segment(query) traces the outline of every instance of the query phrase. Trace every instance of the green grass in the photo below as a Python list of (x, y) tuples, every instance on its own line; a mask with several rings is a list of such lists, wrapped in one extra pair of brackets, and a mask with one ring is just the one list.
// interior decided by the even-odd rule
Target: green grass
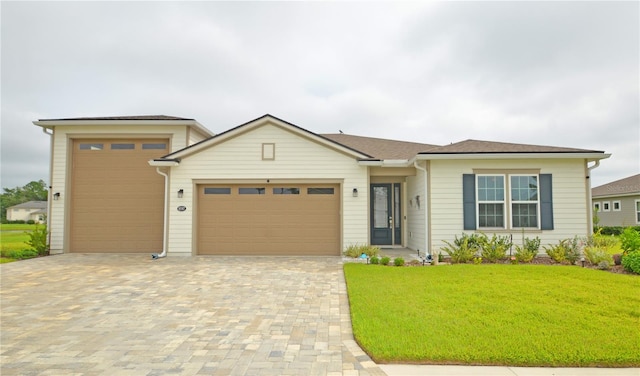
[[(21, 251), (32, 248), (25, 243), (29, 240), (29, 236), (25, 232), (35, 229), (35, 225), (23, 224), (0, 224), (0, 256), (13, 255), (17, 255), (21, 253)], [(16, 257), (0, 257), (0, 263), (5, 263), (15, 261)]]
[(435, 364), (470, 364), (519, 366), (612, 367), (640, 366), (640, 276), (623, 275), (571, 266), (509, 265), (447, 265), (427, 267), (396, 268), (359, 264), (344, 264), (349, 297), (354, 335), (358, 342), (374, 361), (383, 363), (400, 362)]

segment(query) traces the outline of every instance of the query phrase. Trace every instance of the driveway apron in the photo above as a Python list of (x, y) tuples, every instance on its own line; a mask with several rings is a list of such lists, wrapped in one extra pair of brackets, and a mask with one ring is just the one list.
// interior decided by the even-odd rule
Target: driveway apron
[(146, 255), (100, 255), (66, 254), (1, 265), (0, 370), (2, 375), (170, 375), (385, 375), (357, 345), (353, 339), (341, 257), (173, 257), (154, 261)]

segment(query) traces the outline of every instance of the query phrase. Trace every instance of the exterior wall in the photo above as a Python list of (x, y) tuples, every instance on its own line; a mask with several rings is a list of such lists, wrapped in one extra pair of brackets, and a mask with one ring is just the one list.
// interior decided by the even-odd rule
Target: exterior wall
[[(600, 226), (621, 226), (625, 227), (630, 226), (636, 226), (640, 224), (637, 220), (636, 201), (640, 199), (640, 194), (629, 196), (616, 196), (596, 197), (592, 198), (593, 204), (598, 203), (600, 204), (600, 209), (597, 214)], [(610, 207), (610, 211), (603, 211), (603, 202), (609, 202)], [(620, 201), (620, 210), (618, 211), (614, 210), (614, 201)], [(596, 215), (594, 210), (594, 216)]]
[(16, 209), (9, 208), (7, 211), (7, 220), (14, 221), (22, 220), (24, 221), (33, 220), (38, 223), (43, 223), (39, 219), (40, 216), (36, 213), (41, 211), (42, 209), (33, 208), (35, 209), (14, 208)]
[(192, 145), (203, 140), (209, 137), (193, 129), (188, 132), (188, 145), (186, 146)]
[[(195, 253), (193, 247), (197, 226), (195, 222), (197, 205), (196, 183), (232, 182), (263, 182), (287, 179), (293, 181), (330, 181), (342, 183), (342, 248), (355, 243), (368, 244), (368, 189), (367, 168), (358, 165), (354, 157), (345, 155), (290, 132), (280, 127), (267, 124), (190, 156), (183, 158), (179, 166), (171, 168), (171, 182), (169, 200), (169, 226), (168, 255), (190, 255)], [(275, 160), (262, 160), (262, 143), (275, 143)], [(180, 189), (184, 190), (183, 198), (178, 198), (174, 193)], [(187, 210), (179, 213), (175, 208), (181, 205), (187, 206)], [(359, 197), (353, 197), (352, 192), (354, 188), (358, 189)]]
[(175, 151), (187, 146), (186, 133), (186, 126), (117, 126), (56, 126), (54, 130), (51, 154), (51, 194), (58, 192), (61, 194), (59, 200), (52, 200), (48, 218), (50, 234), (50, 253), (55, 254), (64, 252), (66, 244), (65, 239), (68, 235), (69, 228), (65, 224), (65, 216), (70, 210), (70, 202), (66, 198), (71, 189), (67, 184), (71, 175), (71, 161), (70, 138), (111, 138), (123, 136), (151, 135), (169, 137), (171, 151)]
[[(427, 197), (425, 197), (425, 174), (422, 170), (417, 170), (416, 175), (407, 177), (405, 202), (409, 203), (406, 205), (407, 227), (407, 240), (406, 244), (408, 248), (419, 251), (423, 255), (427, 252), (426, 247), (425, 209), (428, 204)], [(420, 207), (417, 206), (416, 196), (420, 196)]]
[[(515, 170), (520, 169), (539, 169), (541, 174), (552, 174), (552, 184), (554, 230), (525, 230), (525, 237), (540, 237), (542, 245), (554, 244), (562, 239), (588, 235), (590, 231), (588, 198), (589, 180), (585, 178), (585, 161), (580, 159), (532, 159), (530, 160), (433, 160), (430, 164), (430, 176), (431, 230), (430, 248), (438, 253), (444, 245), (443, 241), (453, 241), (456, 236), (460, 236), (464, 232), (470, 233), (474, 231), (463, 231), (463, 211), (462, 174), (473, 174), (475, 169)], [(516, 229), (506, 230), (486, 231), (487, 234), (512, 235), (515, 244), (521, 244), (522, 230)], [(541, 246), (541, 253), (545, 253)]]

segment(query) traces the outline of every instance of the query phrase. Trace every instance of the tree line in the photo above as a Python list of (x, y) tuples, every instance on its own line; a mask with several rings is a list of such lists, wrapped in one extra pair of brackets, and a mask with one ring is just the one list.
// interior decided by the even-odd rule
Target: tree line
[(0, 196), (1, 220), (6, 221), (6, 209), (9, 207), (30, 201), (47, 201), (48, 197), (48, 187), (44, 180), (40, 180), (38, 181), (32, 181), (25, 185), (25, 186), (13, 188), (3, 188), (3, 192)]

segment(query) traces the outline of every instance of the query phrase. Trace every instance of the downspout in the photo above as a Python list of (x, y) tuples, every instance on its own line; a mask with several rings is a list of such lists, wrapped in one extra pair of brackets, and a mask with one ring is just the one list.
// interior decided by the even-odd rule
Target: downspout
[(167, 228), (168, 220), (167, 216), (169, 185), (169, 179), (168, 175), (160, 170), (160, 167), (156, 167), (156, 172), (161, 175), (165, 177), (165, 192), (164, 196), (163, 229), (163, 246), (162, 253), (158, 254), (152, 254), (152, 259), (157, 259), (166, 257), (167, 253)]
[(43, 127), (42, 129), (43, 133), (47, 134), (50, 138), (50, 152), (49, 175), (48, 179), (49, 181), (49, 185), (47, 201), (47, 215), (45, 223), (47, 227), (48, 232), (47, 237), (48, 237), (47, 244), (49, 247), (49, 252), (51, 247), (51, 228), (50, 224), (52, 201), (52, 183), (53, 149), (53, 130), (51, 133), (47, 132), (47, 128)]
[[(428, 226), (430, 225), (428, 222), (428, 209), (427, 188), (428, 190), (427, 183), (428, 183), (427, 176), (427, 169), (419, 166), (418, 161), (414, 161), (414, 166), (415, 168), (424, 172), (424, 213), (425, 231), (424, 235), (425, 241), (425, 258), (427, 255), (431, 255), (431, 251), (428, 245), (429, 244), (428, 233), (429, 235)], [(432, 262), (435, 266), (437, 263), (437, 257), (432, 257)]]
[(591, 181), (590, 179), (591, 175), (591, 171), (596, 168), (600, 166), (600, 160), (595, 160), (595, 164), (590, 167), (587, 165), (588, 174), (586, 178), (587, 178), (588, 182), (587, 187), (587, 203), (589, 208), (588, 213), (588, 221), (589, 227), (587, 230), (587, 235), (592, 234), (593, 230), (593, 209), (592, 198)]

